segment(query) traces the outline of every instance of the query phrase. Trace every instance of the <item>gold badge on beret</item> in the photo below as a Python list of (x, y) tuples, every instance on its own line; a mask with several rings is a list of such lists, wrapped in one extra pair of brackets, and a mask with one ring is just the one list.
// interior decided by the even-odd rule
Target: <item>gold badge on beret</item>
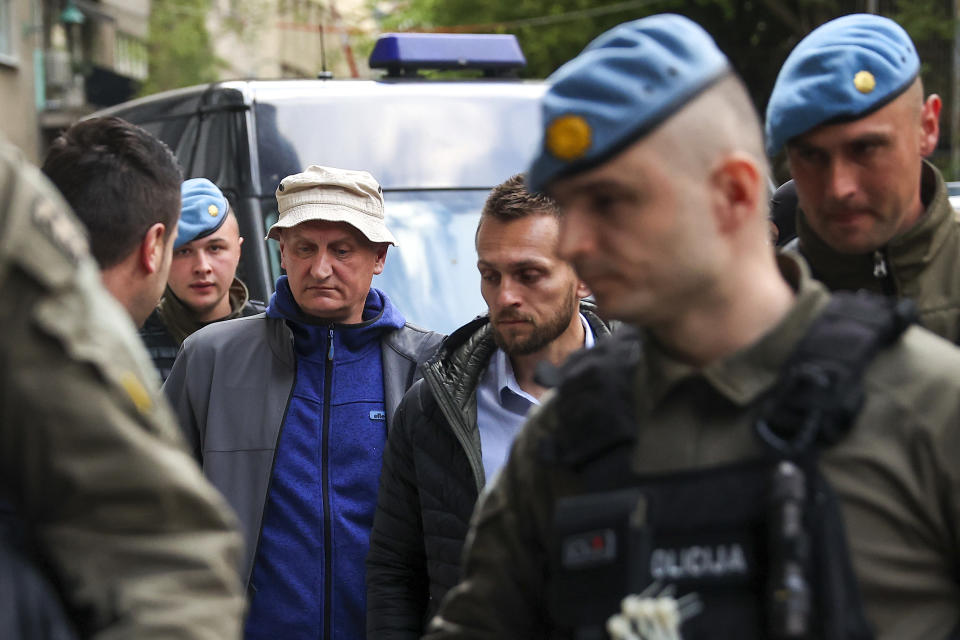
[(546, 133), (546, 147), (556, 157), (562, 160), (571, 161), (582, 157), (591, 146), (591, 128), (585, 119), (580, 115), (567, 114), (554, 119), (548, 127)]
[(866, 70), (862, 70), (855, 74), (853, 81), (855, 87), (860, 93), (867, 94), (873, 91), (876, 86), (876, 80), (873, 74)]
[(213, 217), (215, 217), (219, 214), (219, 210), (217, 206), (213, 204), (211, 204), (208, 208), (208, 213)]

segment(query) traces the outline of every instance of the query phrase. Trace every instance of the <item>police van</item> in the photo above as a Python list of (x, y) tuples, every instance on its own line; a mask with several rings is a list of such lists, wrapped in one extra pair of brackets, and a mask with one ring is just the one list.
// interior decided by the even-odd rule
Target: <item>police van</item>
[[(312, 164), (370, 171), (384, 189), (386, 222), (400, 245), (389, 252), (385, 272), (375, 278), (373, 285), (384, 290), (412, 323), (447, 333), (486, 309), (479, 291), (474, 239), (477, 218), (489, 189), (525, 168), (538, 143), (540, 127), (539, 101), (546, 84), (504, 77), (526, 63), (515, 37), (506, 35), (388, 34), (378, 39), (370, 58), (370, 67), (387, 71), (379, 80), (340, 80), (328, 79), (227, 81), (167, 92), (125, 103), (94, 115), (114, 115), (141, 126), (168, 144), (181, 162), (186, 177), (207, 177), (222, 189), (234, 207), (245, 242), (239, 275), (247, 284), (254, 299), (267, 300), (281, 271), (277, 243), (262, 239), (277, 216), (275, 191), (281, 179)], [(418, 75), (420, 69), (480, 69), (484, 77), (466, 80), (427, 80)]]

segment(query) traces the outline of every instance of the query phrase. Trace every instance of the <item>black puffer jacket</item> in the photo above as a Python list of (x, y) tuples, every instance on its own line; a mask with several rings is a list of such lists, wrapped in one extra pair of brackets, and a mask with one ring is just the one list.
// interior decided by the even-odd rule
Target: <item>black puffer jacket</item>
[[(457, 330), (444, 341), (435, 357), (423, 365), (423, 378), (406, 393), (395, 415), (385, 451), (378, 500), (367, 561), (367, 635), (371, 640), (418, 639), (448, 590), (459, 582), (461, 553), (474, 505), (485, 482), (477, 420), (476, 388), (496, 347), (487, 317), (480, 317)], [(598, 338), (610, 334), (608, 327), (594, 314), (592, 305), (583, 302), (580, 308)]]

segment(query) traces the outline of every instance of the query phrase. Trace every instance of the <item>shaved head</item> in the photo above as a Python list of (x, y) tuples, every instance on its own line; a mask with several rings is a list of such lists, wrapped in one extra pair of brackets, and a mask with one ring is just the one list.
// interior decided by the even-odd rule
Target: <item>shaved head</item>
[(675, 168), (699, 177), (706, 177), (713, 168), (719, 158), (734, 151), (746, 152), (754, 158), (766, 176), (769, 170), (764, 150), (761, 122), (743, 82), (735, 74), (728, 74), (700, 96), (692, 101), (652, 134), (663, 147), (665, 157)]

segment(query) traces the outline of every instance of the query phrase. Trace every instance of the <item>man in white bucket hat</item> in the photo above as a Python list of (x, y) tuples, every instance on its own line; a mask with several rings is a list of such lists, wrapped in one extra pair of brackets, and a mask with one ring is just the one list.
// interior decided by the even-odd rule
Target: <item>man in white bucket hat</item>
[(250, 599), (246, 638), (363, 638), (365, 609), (364, 560), (367, 552), (387, 427), (403, 394), (416, 378), (418, 365), (432, 353), (442, 336), (410, 326), (383, 292), (371, 287), (372, 276), (383, 271), (388, 245), (397, 243), (384, 222), (382, 189), (368, 172), (311, 166), (303, 172), (284, 178), (277, 190), (279, 217), (266, 236), (278, 240), (284, 269), (265, 313), (210, 325), (187, 338), (164, 387), (204, 472), (238, 512), (247, 544), (244, 570)]

